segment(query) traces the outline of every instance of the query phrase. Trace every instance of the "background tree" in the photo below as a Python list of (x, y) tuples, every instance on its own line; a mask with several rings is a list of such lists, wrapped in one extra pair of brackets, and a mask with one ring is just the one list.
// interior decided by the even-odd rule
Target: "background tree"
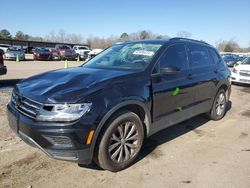
[(223, 51), (226, 52), (233, 52), (234, 50), (232, 46), (228, 43), (225, 45), (225, 47)]
[(83, 37), (79, 34), (67, 34), (65, 38), (65, 42), (79, 44), (83, 42)]
[(17, 31), (14, 38), (20, 40), (27, 40), (28, 38), (27, 34), (26, 36), (22, 31)]
[(47, 41), (43, 38), (38, 36), (29, 36), (28, 40), (35, 41)]
[(187, 31), (183, 30), (181, 32), (180, 30), (177, 34), (177, 37), (188, 38), (192, 37), (191, 36), (191, 33)]
[(150, 35), (148, 31), (144, 30), (140, 32), (140, 36), (139, 34), (141, 40), (148, 39), (150, 38)]
[(45, 40), (47, 41), (56, 42), (56, 35), (54, 30), (52, 30), (52, 32), (51, 30), (49, 34), (45, 36)]
[(2, 29), (0, 32), (0, 37), (3, 38), (7, 39), (11, 39), (12, 37), (9, 31), (5, 29)]
[(129, 35), (125, 32), (121, 34), (120, 39), (121, 41), (125, 41), (129, 40)]
[(240, 48), (240, 47), (237, 42), (233, 39), (232, 39), (228, 41), (222, 40), (217, 41), (216, 44), (217, 49), (222, 52), (246, 52), (246, 49)]
[(57, 41), (63, 43), (64, 43), (66, 33), (65, 32), (63, 29), (60, 29), (58, 32), (57, 37)]

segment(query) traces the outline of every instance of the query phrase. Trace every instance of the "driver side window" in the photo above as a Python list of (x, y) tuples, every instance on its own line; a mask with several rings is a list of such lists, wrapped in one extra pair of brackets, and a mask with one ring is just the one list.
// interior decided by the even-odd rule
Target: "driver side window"
[(184, 44), (174, 44), (176, 45), (169, 46), (162, 56), (161, 56), (159, 60), (160, 68), (172, 67), (176, 67), (180, 69), (181, 70), (183, 70), (187, 69), (187, 64), (188, 64), (187, 60), (187, 56), (186, 51)]

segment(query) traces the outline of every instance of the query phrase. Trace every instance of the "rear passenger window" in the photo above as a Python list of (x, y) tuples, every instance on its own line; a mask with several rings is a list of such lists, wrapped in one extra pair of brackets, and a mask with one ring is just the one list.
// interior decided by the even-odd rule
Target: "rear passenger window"
[(160, 68), (172, 67), (176, 67), (182, 70), (187, 68), (187, 59), (186, 50), (184, 44), (176, 44), (167, 48), (167, 49), (162, 56), (161, 56), (159, 60), (160, 66)]
[(190, 66), (192, 68), (208, 66), (213, 63), (212, 62), (210, 56), (206, 47), (201, 45), (188, 45), (189, 52)]
[(217, 52), (213, 49), (212, 48), (208, 48), (208, 50), (212, 58), (214, 64), (215, 64), (219, 63), (221, 59)]

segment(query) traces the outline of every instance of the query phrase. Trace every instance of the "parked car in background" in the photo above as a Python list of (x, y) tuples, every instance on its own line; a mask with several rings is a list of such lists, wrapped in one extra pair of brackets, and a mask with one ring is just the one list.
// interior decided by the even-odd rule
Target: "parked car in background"
[(86, 60), (88, 57), (88, 53), (89, 55), (90, 49), (86, 46), (73, 46), (73, 48), (75, 51), (77, 55), (80, 59), (81, 60)]
[(53, 52), (53, 57), (55, 57), (59, 59), (60, 60), (65, 60), (63, 59), (71, 60), (75, 60), (77, 58), (77, 54), (76, 54), (75, 50), (73, 50), (70, 46), (66, 45), (56, 45), (54, 49), (52, 50)]
[(4, 64), (4, 61), (3, 56), (4, 52), (1, 48), (0, 50), (0, 75), (3, 75), (7, 73), (7, 68)]
[(224, 61), (228, 66), (228, 67), (232, 67), (239, 61), (239, 57), (234, 55), (230, 55), (232, 54), (228, 55), (223, 55), (222, 58)]
[(223, 61), (215, 48), (204, 42), (188, 39), (175, 38), (167, 40), (146, 40), (125, 42), (121, 44), (113, 45), (80, 67), (52, 71), (34, 76), (21, 81), (14, 87), (11, 99), (7, 105), (9, 125), (13, 131), (29, 144), (37, 147), (52, 158), (71, 161), (81, 164), (89, 164), (94, 160), (101, 168), (112, 171), (119, 171), (132, 165), (136, 160), (143, 144), (145, 138), (161, 130), (186, 120), (200, 114), (206, 113), (209, 119), (216, 120), (222, 119), (226, 112), (231, 90), (230, 77), (230, 72), (227, 66)]
[(9, 47), (11, 47), (11, 45), (5, 44), (0, 44), (0, 49), (3, 50), (4, 54), (6, 52)]
[(35, 48), (34, 53), (33, 51), (33, 56), (34, 60), (53, 60), (53, 56), (49, 49), (43, 48), (39, 47), (41, 48)]
[(237, 83), (250, 84), (250, 57), (245, 58), (242, 62), (239, 62), (241, 63), (235, 65), (231, 73), (231, 79), (233, 83)]
[(238, 61), (238, 62), (242, 62), (243, 60), (247, 58), (247, 56), (239, 56)]
[(87, 61), (91, 59), (103, 51), (103, 49), (92, 49), (88, 54), (88, 58), (85, 60)]
[(16, 47), (9, 47), (5, 53), (4, 56), (5, 59), (12, 60), (16, 60), (17, 58), (18, 55), (19, 60), (25, 60), (25, 55), (24, 51), (20, 48)]

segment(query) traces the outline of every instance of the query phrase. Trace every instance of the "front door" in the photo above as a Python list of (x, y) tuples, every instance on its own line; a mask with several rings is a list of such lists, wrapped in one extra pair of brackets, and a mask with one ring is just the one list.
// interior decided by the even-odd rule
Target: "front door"
[[(152, 74), (153, 106), (153, 121), (155, 122), (159, 121), (164, 123), (163, 119), (168, 118), (168, 122), (172, 122), (169, 119), (172, 115), (185, 110), (192, 106), (194, 102), (194, 88), (195, 84), (191, 76), (191, 72), (188, 66), (188, 61), (186, 49), (184, 44), (180, 43), (179, 44), (175, 44), (168, 47), (166, 49), (162, 56), (159, 59), (156, 65), (159, 67), (155, 74)], [(167, 67), (174, 67), (179, 69), (179, 72), (175, 74), (161, 74), (160, 70)], [(165, 125), (159, 125), (162, 126), (167, 127), (166, 123)]]

